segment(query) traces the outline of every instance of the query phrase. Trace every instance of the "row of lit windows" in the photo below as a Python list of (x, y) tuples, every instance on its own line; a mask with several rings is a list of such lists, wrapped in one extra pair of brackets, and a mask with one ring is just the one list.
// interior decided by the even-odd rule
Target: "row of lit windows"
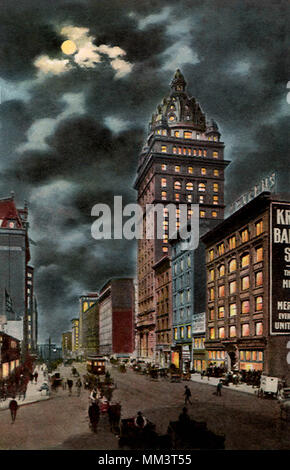
[[(172, 152), (174, 155), (193, 156), (203, 157), (207, 157), (207, 150), (186, 148), (184, 147), (177, 147), (173, 146), (172, 148)], [(161, 152), (164, 153), (168, 153), (168, 149), (167, 145), (162, 145), (161, 148)], [(219, 152), (217, 151), (213, 151), (212, 153), (212, 157), (215, 158), (219, 158)]]
[[(246, 337), (250, 336), (250, 324), (248, 323), (245, 323), (241, 324), (241, 335), (242, 337)], [(255, 322), (255, 336), (262, 336), (263, 334), (263, 323), (261, 322)], [(226, 328), (224, 327), (221, 327), (217, 328), (217, 338), (220, 339), (225, 339), (226, 337)], [(237, 335), (237, 329), (235, 325), (231, 325), (230, 327), (229, 325), (229, 336), (230, 338), (238, 336)], [(216, 330), (214, 327), (210, 327), (209, 330), (209, 338), (213, 340), (214, 339), (216, 339)]]
[[(179, 328), (174, 328), (174, 338), (175, 340), (180, 339), (186, 339), (184, 338), (190, 339), (191, 337), (191, 325), (184, 327), (183, 326), (178, 329)], [(179, 337), (178, 335), (179, 332)]]
[[(250, 276), (248, 275), (241, 278), (241, 291), (249, 290), (250, 286)], [(262, 271), (259, 271), (255, 273), (255, 287), (261, 287), (263, 284), (263, 275)], [(229, 295), (233, 294), (237, 292), (237, 282), (238, 281), (234, 280), (230, 282), (229, 283)], [(218, 297), (224, 297), (225, 295), (225, 284), (218, 286)], [(215, 299), (215, 291), (214, 287), (213, 287), (209, 289), (209, 300), (212, 301)]]
[[(181, 182), (177, 180), (178, 181), (174, 181), (173, 188), (176, 190), (181, 190), (182, 186)], [(201, 182), (198, 185), (198, 191), (202, 192), (206, 191), (206, 184)], [(192, 182), (187, 182), (185, 188), (189, 191), (193, 191), (194, 186)], [(217, 183), (213, 183), (212, 185), (212, 189), (214, 192), (218, 192), (219, 190), (219, 184)], [(161, 178), (161, 187), (163, 188), (167, 187), (167, 179), (165, 178)]]
[(241, 350), (239, 354), (240, 358), (240, 360), (245, 361), (245, 360), (247, 361), (262, 362), (263, 360), (263, 352), (261, 351), (251, 351)]
[[(219, 204), (219, 197), (216, 195), (212, 197), (212, 204), (217, 205)], [(181, 202), (181, 197), (180, 193), (175, 193), (174, 196), (175, 201), (177, 202)], [(192, 203), (193, 202), (193, 198), (192, 194), (187, 194), (186, 197), (186, 199), (188, 203)], [(167, 193), (166, 191), (162, 191), (161, 194), (161, 199), (164, 201), (168, 200), (167, 199)], [(199, 195), (199, 204), (205, 204), (205, 196), (203, 195)], [(200, 214), (200, 217), (205, 217), (205, 214), (203, 210)], [(218, 215), (212, 214), (213, 217), (215, 217)]]
[(225, 351), (208, 351), (208, 359), (215, 359), (213, 360), (217, 359), (221, 360), (225, 359)]
[[(245, 268), (249, 266), (250, 264), (250, 255), (249, 253), (245, 253), (240, 256), (240, 266), (241, 268)], [(254, 261), (255, 263), (263, 261), (263, 247), (259, 247), (255, 249), (254, 257)], [(228, 272), (231, 273), (236, 271), (237, 269), (237, 260), (238, 259), (234, 258), (229, 261), (228, 266)], [(218, 267), (218, 273), (219, 277), (223, 277), (225, 275), (226, 267), (225, 269), (225, 264), (223, 264)], [(213, 268), (209, 270), (209, 280), (210, 282), (214, 280), (215, 278), (215, 271)]]
[[(207, 175), (208, 170), (205, 168), (200, 168), (200, 174), (204, 176)], [(181, 171), (181, 166), (177, 165), (174, 166), (174, 170), (176, 173), (180, 173)], [(188, 167), (187, 168), (187, 173), (190, 174), (194, 174), (194, 168), (190, 166)], [(213, 175), (218, 177), (219, 175), (219, 170), (217, 169), (213, 169), (212, 173)], [(162, 171), (167, 171), (168, 169), (168, 165), (166, 164), (162, 164), (161, 167)]]
[[(240, 231), (240, 239), (241, 243), (244, 243), (249, 241), (250, 237), (250, 233), (248, 228), (246, 228)], [(263, 232), (263, 221), (261, 220), (256, 223), (255, 224), (255, 236), (260, 236)], [(232, 236), (227, 240), (228, 244), (228, 246), (230, 250), (236, 248), (237, 244), (237, 238), (236, 236)], [(220, 256), (224, 254), (226, 249), (225, 242), (223, 242), (217, 245), (217, 252), (218, 256)], [(210, 262), (214, 259), (215, 251), (214, 249), (210, 249), (209, 251), (208, 258)]]
[(194, 338), (193, 343), (193, 348), (196, 349), (204, 349), (205, 347), (204, 342), (205, 344), (205, 338)]
[[(241, 314), (249, 314), (250, 312), (250, 300), (246, 299), (246, 300), (241, 301)], [(262, 296), (258, 296), (256, 297), (255, 298), (255, 312), (261, 312), (263, 309), (263, 298)], [(231, 317), (237, 315), (237, 304), (238, 303), (234, 302), (229, 304), (229, 316)], [(225, 306), (223, 305), (218, 307), (218, 318), (220, 319), (225, 317)], [(209, 308), (209, 321), (213, 321), (215, 318), (215, 310), (213, 307)]]

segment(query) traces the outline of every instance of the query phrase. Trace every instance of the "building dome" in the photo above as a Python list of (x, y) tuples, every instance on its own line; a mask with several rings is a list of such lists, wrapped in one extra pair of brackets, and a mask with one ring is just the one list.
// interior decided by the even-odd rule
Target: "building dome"
[(199, 104), (193, 97), (189, 97), (186, 91), (186, 82), (183, 75), (178, 68), (171, 82), (171, 91), (169, 95), (163, 98), (162, 103), (157, 106), (156, 112), (152, 115), (152, 119), (150, 125), (150, 130), (153, 131), (161, 127), (162, 128), (178, 127), (182, 126), (192, 128), (204, 132), (206, 129), (206, 125), (205, 114), (203, 113)]

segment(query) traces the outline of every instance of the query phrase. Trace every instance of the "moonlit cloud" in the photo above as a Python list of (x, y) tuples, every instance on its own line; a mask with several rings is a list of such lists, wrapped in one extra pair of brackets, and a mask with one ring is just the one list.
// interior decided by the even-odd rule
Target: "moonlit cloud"
[(37, 58), (34, 62), (35, 67), (39, 70), (39, 76), (46, 75), (46, 74), (59, 75), (63, 74), (69, 71), (72, 67), (69, 60), (67, 59), (52, 59), (46, 55), (42, 55)]
[(140, 30), (144, 30), (149, 25), (161, 23), (167, 21), (170, 14), (172, 10), (170, 7), (165, 7), (158, 13), (149, 15), (144, 18), (140, 20), (138, 26)]

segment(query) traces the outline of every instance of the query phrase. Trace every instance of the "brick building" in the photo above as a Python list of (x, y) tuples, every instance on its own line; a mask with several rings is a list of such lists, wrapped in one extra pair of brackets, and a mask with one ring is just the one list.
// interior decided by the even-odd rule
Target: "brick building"
[[(224, 146), (220, 139), (221, 135), (216, 124), (212, 119), (206, 122), (206, 118), (198, 102), (187, 94), (185, 79), (178, 69), (171, 83), (171, 91), (163, 100), (152, 117), (149, 127), (149, 135), (140, 154), (135, 188), (138, 192), (138, 202), (143, 210), (143, 238), (138, 241), (138, 293), (139, 297), (138, 306), (137, 328), (138, 347), (141, 357), (150, 360), (154, 359), (156, 345), (155, 341), (156, 317), (154, 293), (154, 273), (153, 266), (166, 254), (170, 254), (168, 241), (169, 237), (167, 215), (167, 204), (173, 204), (176, 209), (176, 228), (179, 229), (179, 203), (187, 204), (189, 212), (192, 204), (200, 204), (200, 218), (217, 221), (224, 218), (224, 171), (229, 162), (225, 161), (223, 156)], [(161, 223), (163, 232), (161, 238), (156, 236), (157, 231), (160, 227), (160, 221), (153, 217), (153, 239), (146, 238), (146, 227), (148, 215), (145, 210), (147, 204), (160, 204), (164, 207), (163, 216)]]
[(206, 323), (206, 348), (208, 352), (208, 362), (217, 365), (225, 365), (227, 369), (250, 370), (259, 370), (271, 376), (290, 378), (290, 368), (287, 362), (287, 347), (290, 331), (290, 299), (289, 295), (290, 263), (290, 196), (276, 195), (265, 192), (258, 196), (202, 237), (207, 249), (207, 300)]

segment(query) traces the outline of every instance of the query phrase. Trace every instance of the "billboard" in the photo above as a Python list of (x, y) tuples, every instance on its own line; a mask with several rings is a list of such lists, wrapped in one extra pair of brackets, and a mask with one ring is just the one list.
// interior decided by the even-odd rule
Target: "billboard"
[(205, 314), (205, 312), (196, 314), (193, 315), (192, 328), (192, 334), (198, 334), (205, 333), (206, 329)]
[(274, 202), (271, 204), (270, 217), (270, 334), (275, 335), (286, 334), (290, 334), (290, 203), (279, 203)]

